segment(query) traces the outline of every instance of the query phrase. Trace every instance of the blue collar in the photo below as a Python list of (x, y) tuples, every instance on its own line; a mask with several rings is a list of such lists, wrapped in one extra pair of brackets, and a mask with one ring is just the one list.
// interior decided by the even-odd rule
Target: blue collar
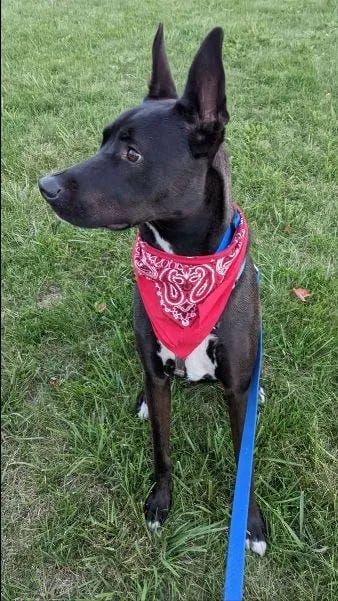
[[(216, 251), (216, 254), (226, 249), (231, 242), (235, 231), (239, 225), (240, 221), (240, 216), (237, 210), (235, 208), (234, 213), (232, 220), (230, 224), (226, 230), (220, 243)], [(235, 282), (237, 283), (243, 272), (246, 264), (246, 257), (244, 259)]]
[(234, 233), (238, 226), (240, 222), (240, 216), (237, 210), (235, 208), (234, 214), (232, 220), (230, 224), (226, 230), (220, 243), (216, 251), (216, 253), (218, 253), (226, 249), (226, 248), (230, 243), (232, 239)]

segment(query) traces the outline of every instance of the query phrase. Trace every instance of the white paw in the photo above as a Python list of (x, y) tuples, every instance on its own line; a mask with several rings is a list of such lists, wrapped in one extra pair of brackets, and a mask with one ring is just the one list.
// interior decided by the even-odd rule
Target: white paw
[(265, 392), (263, 388), (261, 386), (259, 389), (259, 402), (260, 404), (264, 404), (266, 400)]
[(137, 412), (138, 417), (142, 420), (146, 420), (149, 419), (149, 412), (147, 404), (145, 401), (143, 401), (139, 408)]
[(155, 520), (151, 521), (149, 521), (148, 520), (147, 525), (150, 531), (156, 532), (161, 525), (159, 521)]
[(248, 538), (246, 540), (246, 549), (248, 550), (250, 549), (255, 553), (262, 557), (264, 556), (267, 548), (267, 543), (263, 540), (258, 541), (253, 541)]

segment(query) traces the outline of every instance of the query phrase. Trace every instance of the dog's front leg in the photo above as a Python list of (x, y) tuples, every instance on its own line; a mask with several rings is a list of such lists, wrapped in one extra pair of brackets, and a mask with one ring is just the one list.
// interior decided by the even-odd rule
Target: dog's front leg
[(147, 402), (151, 424), (153, 443), (154, 475), (155, 483), (151, 492), (146, 501), (144, 509), (147, 523), (149, 528), (154, 530), (164, 522), (168, 514), (171, 504), (172, 490), (171, 464), (169, 450), (170, 410), (171, 399), (170, 384), (169, 378), (164, 374), (163, 378), (152, 374), (146, 373), (145, 380), (145, 397)]
[[(163, 523), (167, 517), (171, 505), (172, 493), (172, 483), (171, 464), (169, 450), (169, 441), (171, 394), (169, 377), (165, 372), (162, 360), (158, 354), (159, 346), (153, 331), (136, 286), (134, 298), (134, 328), (137, 348), (145, 372), (144, 391), (138, 396), (137, 405), (137, 412), (140, 417), (150, 417), (153, 442), (154, 476), (154, 485), (145, 503), (144, 510), (148, 527), (153, 530)], [(139, 413), (142, 408), (142, 415)]]

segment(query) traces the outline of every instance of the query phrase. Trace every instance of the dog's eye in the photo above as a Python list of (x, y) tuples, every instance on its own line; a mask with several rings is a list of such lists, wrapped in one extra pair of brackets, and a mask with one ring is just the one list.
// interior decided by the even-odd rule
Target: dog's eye
[(140, 160), (141, 156), (134, 148), (130, 147), (129, 146), (127, 152), (126, 156), (128, 160), (129, 161), (135, 163), (139, 160)]

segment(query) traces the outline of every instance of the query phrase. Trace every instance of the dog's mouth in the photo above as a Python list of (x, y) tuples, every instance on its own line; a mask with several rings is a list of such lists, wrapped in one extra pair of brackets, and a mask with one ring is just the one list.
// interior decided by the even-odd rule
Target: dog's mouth
[(125, 223), (120, 223), (110, 224), (104, 227), (108, 228), (106, 229), (115, 230), (122, 230), (127, 229), (131, 227), (131, 224), (124, 222)]

